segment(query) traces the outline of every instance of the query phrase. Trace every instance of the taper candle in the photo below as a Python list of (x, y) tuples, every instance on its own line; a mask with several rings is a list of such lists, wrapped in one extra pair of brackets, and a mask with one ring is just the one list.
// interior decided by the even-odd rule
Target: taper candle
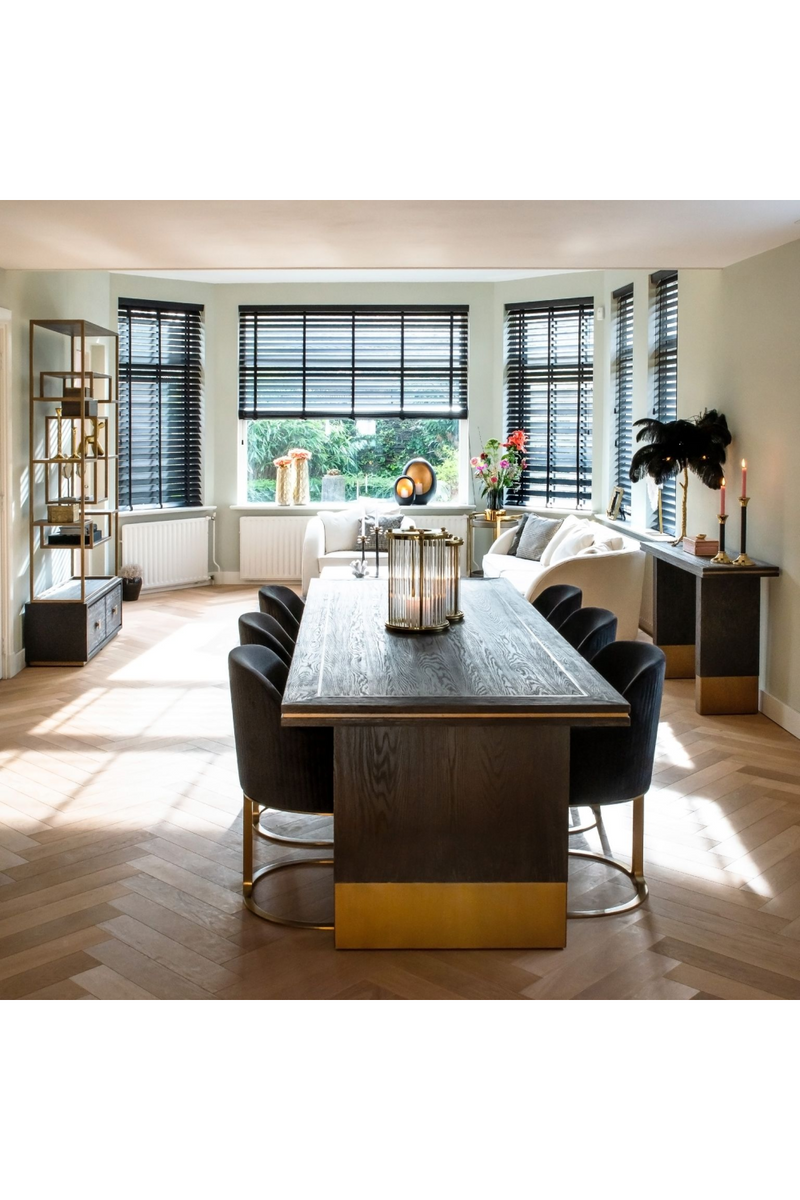
[(724, 477), (721, 482), (720, 491), (720, 504), (719, 515), (724, 517), (726, 510), (726, 482)]
[(741, 494), (743, 498), (747, 496), (747, 464), (745, 459), (742, 459), (741, 465), (742, 471), (742, 490)]

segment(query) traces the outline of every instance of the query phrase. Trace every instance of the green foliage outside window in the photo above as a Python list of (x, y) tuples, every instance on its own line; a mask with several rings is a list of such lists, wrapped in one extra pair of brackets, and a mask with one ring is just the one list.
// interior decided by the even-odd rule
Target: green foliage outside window
[(252, 502), (274, 501), (276, 470), (272, 461), (296, 446), (310, 450), (312, 457), (309, 463), (311, 502), (321, 502), (322, 478), (333, 468), (345, 478), (345, 498), (349, 501), (366, 494), (375, 498), (393, 498), (393, 484), (407, 462), (416, 456), (428, 459), (436, 470), (438, 482), (436, 499), (442, 502), (458, 499), (458, 453), (460, 420), (411, 420), (389, 419), (370, 421), (342, 419), (320, 420), (262, 420), (246, 421), (247, 455), (247, 501)]

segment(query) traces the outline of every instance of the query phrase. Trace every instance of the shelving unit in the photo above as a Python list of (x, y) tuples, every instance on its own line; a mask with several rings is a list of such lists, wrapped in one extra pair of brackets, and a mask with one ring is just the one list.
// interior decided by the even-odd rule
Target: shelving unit
[[(30, 598), (24, 617), (26, 660), (28, 665), (84, 665), (118, 633), (122, 618), (122, 584), (119, 575), (118, 473), (118, 333), (83, 320), (32, 320), (30, 324)], [(105, 545), (101, 574), (92, 573), (91, 555)], [(53, 576), (63, 575), (62, 555), (69, 555), (70, 578), (53, 581)]]

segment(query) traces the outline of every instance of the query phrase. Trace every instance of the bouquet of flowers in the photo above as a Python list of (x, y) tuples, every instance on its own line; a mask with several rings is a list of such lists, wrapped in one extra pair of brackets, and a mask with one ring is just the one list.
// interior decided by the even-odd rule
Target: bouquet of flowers
[(481, 485), (482, 494), (488, 499), (487, 508), (495, 509), (499, 507), (503, 490), (512, 486), (518, 481), (527, 464), (524, 455), (527, 436), (521, 429), (510, 434), (505, 443), (495, 439), (489, 439), (481, 453), (470, 460), (474, 475)]

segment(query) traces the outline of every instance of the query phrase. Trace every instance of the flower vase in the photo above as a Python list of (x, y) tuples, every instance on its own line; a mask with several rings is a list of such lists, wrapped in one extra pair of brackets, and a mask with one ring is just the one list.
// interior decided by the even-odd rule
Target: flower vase
[(310, 490), (308, 460), (303, 458), (296, 458), (294, 465), (294, 475), (293, 500), (295, 505), (307, 505), (310, 501)]
[(484, 512), (485, 518), (490, 521), (494, 521), (499, 517), (504, 515), (505, 511), (501, 506), (502, 491), (498, 489), (491, 489), (486, 494), (486, 506)]
[(277, 505), (288, 506), (293, 504), (295, 486), (294, 475), (295, 475), (294, 464), (276, 466), (276, 490), (275, 495)]

